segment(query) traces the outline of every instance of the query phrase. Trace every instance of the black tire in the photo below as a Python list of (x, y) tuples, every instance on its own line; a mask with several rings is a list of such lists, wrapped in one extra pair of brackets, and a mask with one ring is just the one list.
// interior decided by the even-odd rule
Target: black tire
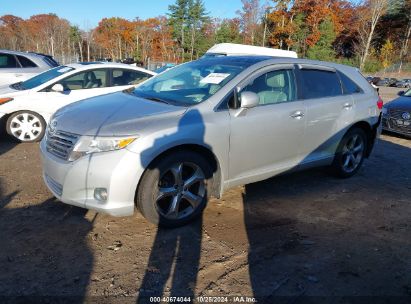
[[(361, 167), (365, 157), (368, 145), (367, 136), (364, 130), (360, 128), (354, 127), (347, 132), (342, 139), (338, 147), (332, 166), (333, 171), (336, 176), (342, 178), (347, 178), (352, 176), (356, 174)], [(362, 149), (361, 153), (355, 154), (354, 149), (349, 149), (348, 146), (350, 146), (354, 139), (354, 138), (358, 138), (355, 144), (358, 150), (360, 142), (362, 145)], [(351, 150), (352, 151), (347, 151), (347, 149)], [(348, 157), (351, 160), (347, 160)]]
[[(168, 154), (153, 162), (145, 172), (138, 187), (136, 198), (136, 205), (139, 210), (147, 220), (160, 226), (172, 228), (184, 225), (190, 222), (201, 215), (207, 203), (213, 174), (209, 161), (200, 154), (189, 151), (180, 151)], [(202, 181), (191, 185), (186, 188), (186, 183), (190, 178), (190, 169), (192, 172), (192, 178), (196, 172)], [(202, 198), (195, 201), (195, 204), (191, 204), (185, 197), (183, 193), (192, 193), (198, 192), (197, 198)], [(179, 164), (183, 164), (181, 168), (181, 182), (177, 185), (175, 174)], [(168, 191), (162, 191), (159, 189), (171, 189), (175, 188), (176, 194), (162, 196)], [(174, 200), (179, 201), (177, 209), (177, 214), (171, 211)], [(181, 195), (179, 200), (177, 196)]]
[[(19, 142), (23, 142), (27, 143), (40, 141), (44, 136), (46, 129), (46, 123), (42, 116), (37, 113), (30, 111), (18, 111), (9, 116), (6, 123), (6, 133), (10, 136), (15, 140)], [(22, 129), (18, 131), (19, 125), (19, 120), (21, 124), (20, 126)], [(26, 126), (23, 129), (23, 124)]]

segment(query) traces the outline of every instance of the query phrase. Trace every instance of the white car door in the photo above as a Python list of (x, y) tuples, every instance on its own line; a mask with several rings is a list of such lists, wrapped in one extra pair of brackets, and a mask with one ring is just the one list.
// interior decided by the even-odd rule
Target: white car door
[(253, 182), (267, 178), (273, 175), (290, 169), (298, 165), (301, 159), (300, 154), (303, 140), (305, 124), (305, 114), (304, 102), (297, 100), (295, 79), (292, 64), (281, 67), (277, 67), (262, 73), (257, 74), (241, 92), (254, 92), (259, 96), (260, 104), (253, 108), (245, 110), (240, 116), (239, 112), (243, 109), (230, 110), (231, 121), (230, 136), (229, 169), (230, 187), (240, 184)]
[(96, 69), (84, 71), (66, 77), (58, 81), (57, 83), (63, 85), (65, 91), (61, 92), (56, 92), (52, 91), (52, 88), (55, 83), (50, 85), (33, 96), (37, 103), (36, 107), (41, 114), (45, 117), (50, 116), (60, 108), (77, 101), (118, 91), (121, 88), (109, 86), (109, 69), (105, 68), (100, 69)]

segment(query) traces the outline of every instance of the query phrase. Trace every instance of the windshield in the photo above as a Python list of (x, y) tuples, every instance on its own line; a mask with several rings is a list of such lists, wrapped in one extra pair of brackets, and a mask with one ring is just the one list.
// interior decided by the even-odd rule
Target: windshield
[(232, 79), (247, 67), (251, 65), (250, 62), (240, 62), (217, 60), (212, 60), (202, 59), (178, 66), (154, 77), (135, 89), (133, 93), (137, 96), (157, 101), (180, 106), (188, 106), (200, 103), (206, 100), (217, 92)]
[(403, 95), (403, 96), (410, 97), (411, 95), (411, 89), (407, 90)]
[(21, 83), (20, 83), (13, 85), (13, 88), (16, 88), (21, 90), (25, 90), (32, 89), (41, 85), (55, 78), (71, 71), (75, 69), (74, 68), (65, 66), (60, 66), (51, 69), (31, 78)]

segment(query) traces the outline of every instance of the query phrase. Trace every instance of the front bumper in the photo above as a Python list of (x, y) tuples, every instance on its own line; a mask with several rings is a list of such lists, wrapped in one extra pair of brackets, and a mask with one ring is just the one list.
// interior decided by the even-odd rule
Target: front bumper
[[(135, 194), (139, 180), (144, 171), (138, 154), (125, 149), (115, 151), (91, 154), (72, 162), (64, 161), (46, 151), (45, 139), (40, 146), (43, 165), (43, 178), (50, 191), (60, 200), (64, 203), (105, 213), (115, 216), (128, 216), (134, 214), (134, 202)], [(106, 201), (100, 201), (95, 199), (94, 192), (96, 188), (103, 188), (107, 189), (108, 196)]]
[(390, 116), (383, 116), (382, 121), (382, 129), (386, 131), (393, 132), (398, 134), (405, 135), (410, 137), (411, 135), (411, 120), (401, 120), (401, 121), (400, 125), (398, 119), (391, 118)]

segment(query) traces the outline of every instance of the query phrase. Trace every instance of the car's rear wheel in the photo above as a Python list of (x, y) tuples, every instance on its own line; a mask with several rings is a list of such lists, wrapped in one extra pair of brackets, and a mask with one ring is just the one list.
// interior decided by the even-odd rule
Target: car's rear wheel
[(38, 114), (34, 112), (28, 111), (20, 111), (11, 115), (8, 119), (6, 123), (6, 130), (8, 134), (16, 140), (20, 142), (34, 142), (39, 141), (43, 138), (45, 131), (46, 127), (46, 123), (42, 117)]
[(146, 171), (143, 176), (137, 191), (136, 204), (143, 216), (153, 223), (168, 227), (175, 227), (183, 225), (191, 221), (200, 216), (207, 203), (209, 190), (209, 185), (211, 184), (212, 174), (211, 166), (205, 157), (197, 153), (186, 151), (182, 151), (167, 155), (154, 162)]
[(333, 169), (337, 176), (345, 178), (353, 176), (360, 168), (364, 160), (366, 152), (367, 142), (367, 138), (366, 134), (362, 129), (358, 128), (353, 128), (347, 132), (341, 141), (338, 148), (333, 164)]

